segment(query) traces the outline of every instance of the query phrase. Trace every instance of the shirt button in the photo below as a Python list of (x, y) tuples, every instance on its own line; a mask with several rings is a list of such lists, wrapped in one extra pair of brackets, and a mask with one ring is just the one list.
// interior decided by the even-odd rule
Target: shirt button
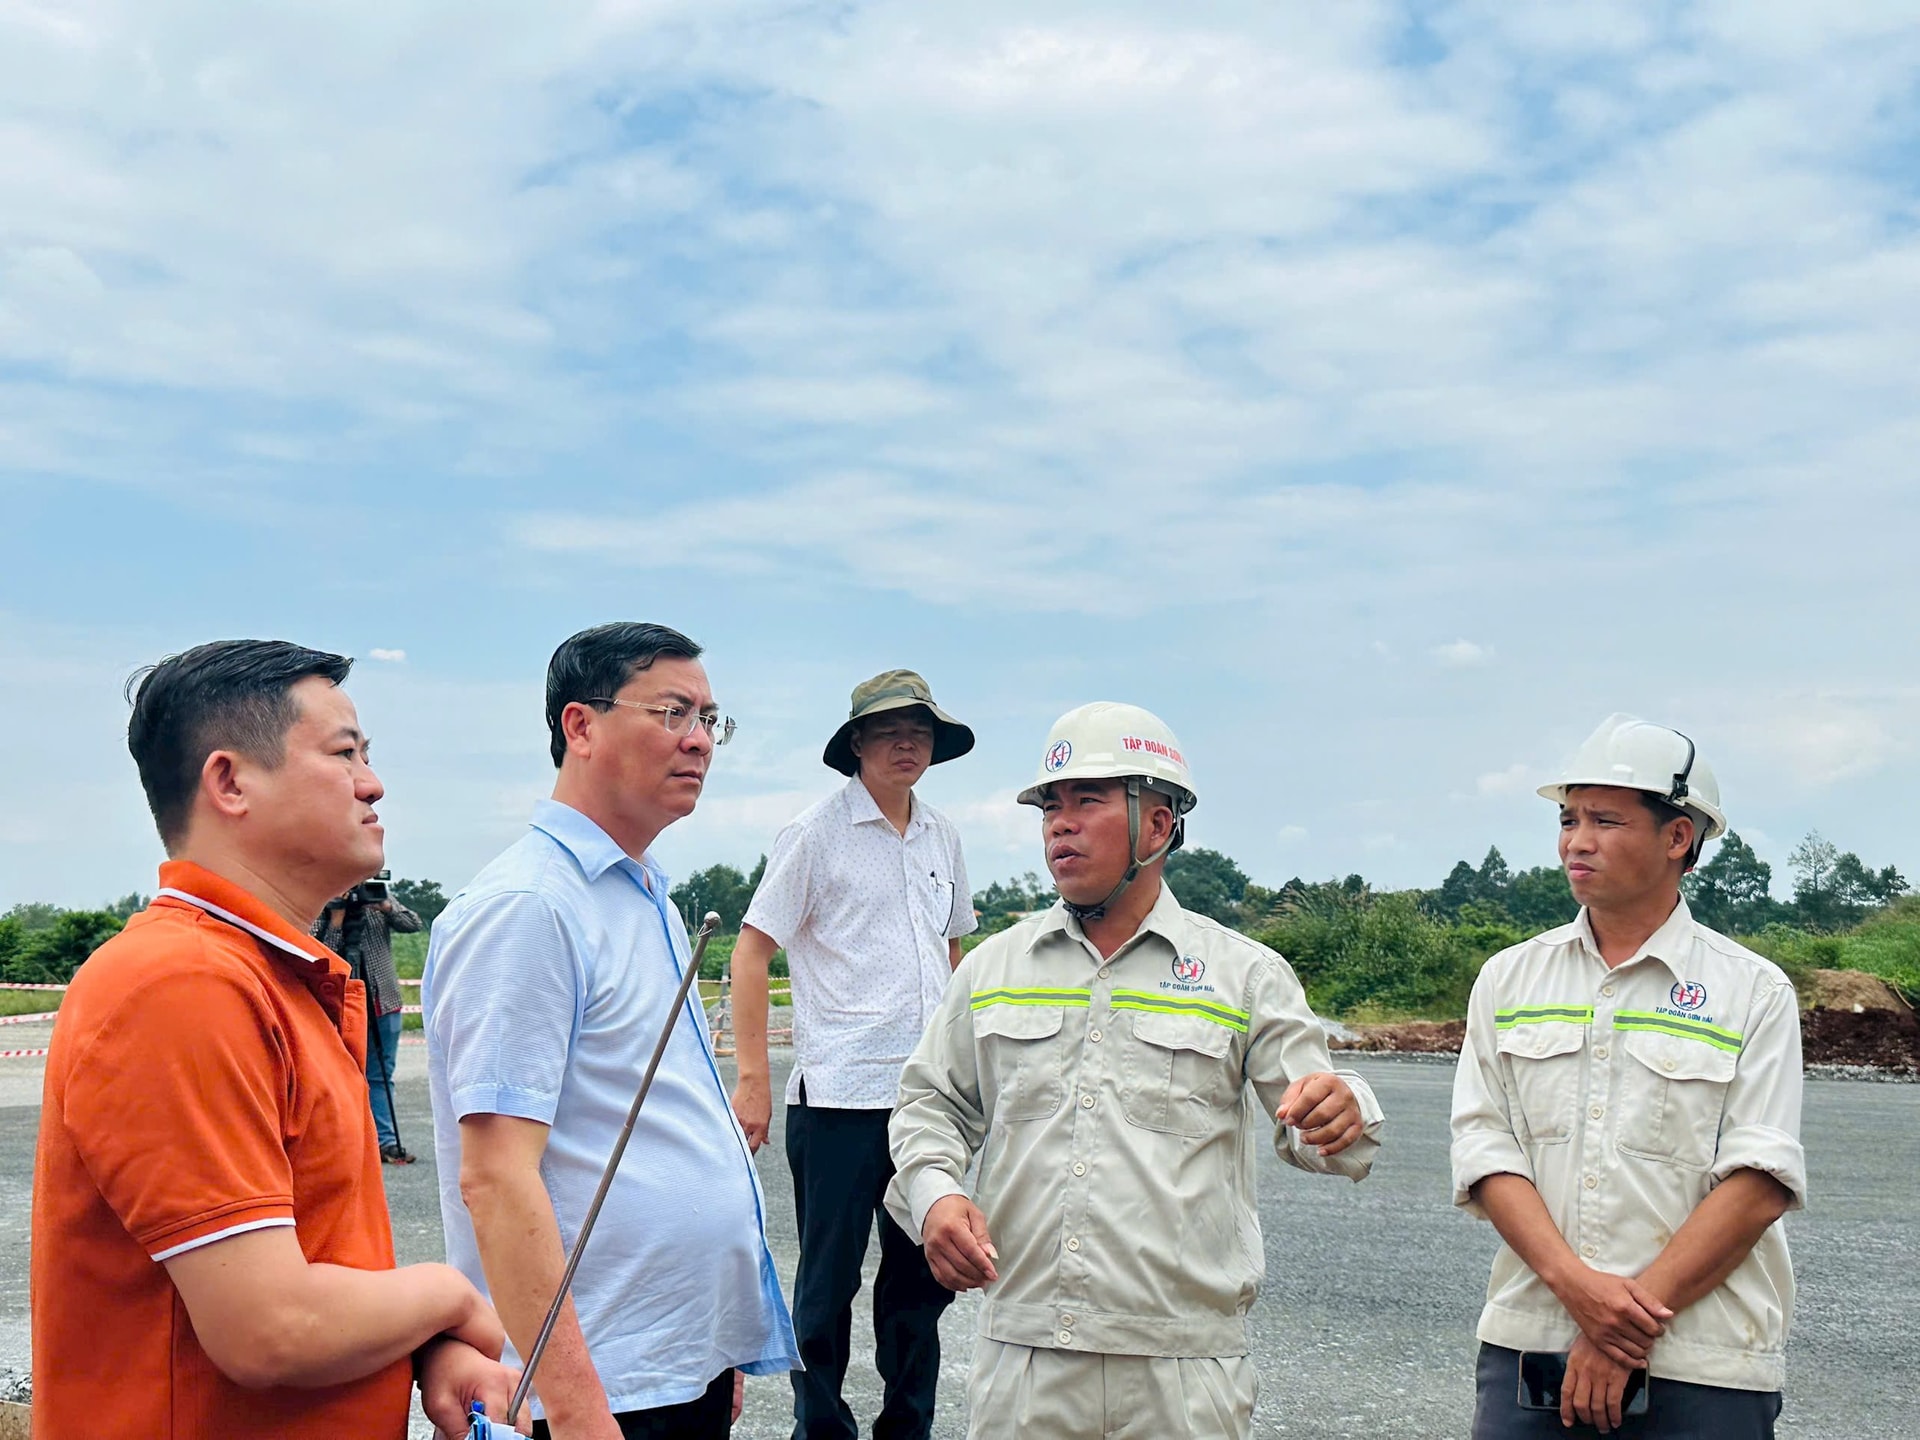
[(1588, 1174), (1584, 1180), (1585, 1187), (1590, 1190), (1597, 1188), (1599, 1182), (1597, 1174)]
[(1669, 1058), (1662, 1061), (1662, 1069), (1666, 1071), (1673, 1071), (1676, 1063), (1673, 1059)]
[(1597, 1046), (1594, 1052), (1596, 1058), (1604, 1060), (1608, 1057), (1609, 1051), (1607, 1046)]
[(1066, 1246), (1069, 1251), (1078, 1252), (1080, 1248), (1080, 1243), (1077, 1237), (1071, 1237), (1066, 1241)]
[(1110, 974), (1110, 966), (1103, 966), (1097, 972), (1098, 978), (1107, 978)]
[(1102, 1032), (1097, 1029), (1092, 1029), (1089, 1034), (1090, 1041), (1094, 1043), (1098, 1043), (1102, 1040), (1103, 1036)]
[(1583, 1256), (1590, 1259), (1597, 1256), (1597, 1249), (1593, 1244), (1589, 1243), (1581, 1246), (1581, 1252)]
[(1602, 1117), (1604, 1113), (1604, 1106), (1600, 1105), (1592, 1105), (1589, 1110), (1590, 1117), (1597, 1119)]
[(1059, 1344), (1063, 1346), (1070, 1345), (1072, 1338), (1071, 1333), (1063, 1329), (1058, 1334), (1057, 1339)]
[(1075, 1322), (1075, 1317), (1070, 1314), (1063, 1314), (1060, 1318), (1060, 1325), (1064, 1328), (1070, 1328)]
[(1086, 1171), (1085, 1163), (1076, 1161), (1071, 1168), (1072, 1174), (1077, 1177), (1081, 1177), (1085, 1175)]
[(1080, 1101), (1082, 1108), (1093, 1108), (1095, 1103), (1094, 1096), (1087, 1094), (1082, 1096)]
[(1602, 988), (1601, 993), (1604, 997), (1612, 997), (1615, 993), (1615, 986), (1609, 985)]

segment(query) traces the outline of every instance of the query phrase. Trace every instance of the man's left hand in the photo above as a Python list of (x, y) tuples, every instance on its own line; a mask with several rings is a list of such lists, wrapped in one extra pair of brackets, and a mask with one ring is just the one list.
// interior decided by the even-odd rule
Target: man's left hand
[(1570, 1429), (1577, 1420), (1592, 1425), (1603, 1435), (1621, 1427), (1624, 1392), (1633, 1370), (1607, 1356), (1582, 1334), (1569, 1351), (1562, 1389), (1561, 1420)]
[(1364, 1124), (1359, 1101), (1345, 1081), (1331, 1072), (1319, 1072), (1298, 1078), (1286, 1090), (1276, 1112), (1276, 1120), (1297, 1130), (1303, 1143), (1317, 1147), (1321, 1156), (1338, 1155), (1363, 1136)]
[(746, 1375), (743, 1370), (736, 1369), (733, 1373), (733, 1396), (730, 1419), (730, 1425), (737, 1424), (743, 1412)]
[[(472, 1402), (484, 1402), (489, 1417), (503, 1421), (521, 1372), (498, 1363), (462, 1341), (443, 1336), (427, 1343), (420, 1361), (418, 1375), (422, 1411), (436, 1428), (436, 1435), (461, 1440), (468, 1434)], [(515, 1426), (518, 1435), (532, 1435), (531, 1406), (524, 1408)]]

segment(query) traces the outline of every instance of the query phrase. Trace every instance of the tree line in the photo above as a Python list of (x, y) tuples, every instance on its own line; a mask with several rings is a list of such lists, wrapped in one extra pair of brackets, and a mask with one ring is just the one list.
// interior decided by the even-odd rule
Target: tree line
[[(1578, 908), (1558, 865), (1513, 870), (1495, 846), (1476, 864), (1462, 859), (1435, 888), (1378, 892), (1361, 874), (1313, 882), (1297, 876), (1272, 889), (1255, 882), (1229, 855), (1199, 846), (1177, 852), (1167, 860), (1166, 880), (1184, 907), (1260, 938), (1289, 958), (1315, 1002), (1333, 1013), (1458, 1013), (1480, 963), (1497, 950), (1572, 919)], [(1697, 919), (1743, 939), (1783, 963), (1839, 964), (1836, 938), (1881, 915), (1911, 893), (1906, 879), (1892, 864), (1875, 869), (1814, 831), (1789, 853), (1792, 899), (1774, 898), (1772, 868), (1734, 831), (1724, 837), (1682, 887)], [(86, 957), (148, 901), (136, 892), (95, 910), (65, 910), (45, 904), (19, 904), (0, 918), (0, 980), (63, 984)], [(721, 915), (720, 934), (736, 934), (768, 862), (763, 854), (749, 872), (721, 862), (692, 873), (669, 893), (691, 927), (709, 910)], [(973, 894), (982, 937), (1054, 902), (1055, 892), (1046, 877), (1032, 871), (990, 883)], [(450, 899), (435, 880), (399, 879), (391, 885), (393, 897), (433, 924)]]

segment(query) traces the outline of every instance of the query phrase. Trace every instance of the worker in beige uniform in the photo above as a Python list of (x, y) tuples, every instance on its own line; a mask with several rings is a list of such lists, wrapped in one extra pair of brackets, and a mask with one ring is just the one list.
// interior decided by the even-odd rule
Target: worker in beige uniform
[(1493, 956), (1475, 982), (1453, 1096), (1452, 1159), (1455, 1203), (1492, 1222), (1502, 1237), (1480, 1322), (1475, 1440), (1585, 1433), (1754, 1440), (1775, 1434), (1794, 1284), (1780, 1216), (1804, 1204), (1807, 1177), (1799, 1133), (1802, 1079), (1798, 1006), (1792, 985), (1776, 966), (1691, 919), (1680, 881), (1726, 824), (1715, 779), (1685, 734), (1625, 715), (1610, 716), (1541, 795), (1560, 806), (1560, 855), (1581, 911), (1574, 921)]
[[(1381, 1110), (1362, 1078), (1331, 1070), (1324, 1034), (1288, 964), (1265, 946), (1181, 907), (1161, 880), (1165, 857), (1180, 844), (1196, 792), (1177, 738), (1153, 715), (1134, 706), (1096, 703), (1071, 711), (1052, 727), (1035, 781), (1018, 799), (1040, 808), (1046, 860), (1061, 901), (980, 944), (963, 962), (905, 1070), (889, 1133), (896, 1174), (886, 1202), (900, 1224), (923, 1243), (934, 1275), (953, 1290), (985, 1289), (969, 1392), (971, 1437), (1247, 1437), (1257, 1389), (1245, 1323), (1265, 1271), (1254, 1195), (1257, 1136), (1270, 1116), (1280, 1157), (1302, 1169), (1364, 1179), (1377, 1152)], [(971, 1199), (963, 1180), (977, 1154), (980, 1168)]]

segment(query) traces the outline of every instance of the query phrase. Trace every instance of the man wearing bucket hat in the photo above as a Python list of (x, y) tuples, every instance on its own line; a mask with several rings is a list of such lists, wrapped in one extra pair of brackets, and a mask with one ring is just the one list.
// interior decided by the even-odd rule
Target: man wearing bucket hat
[(1452, 1159), (1455, 1203), (1492, 1222), (1503, 1239), (1478, 1327), (1476, 1440), (1558, 1435), (1577, 1421), (1638, 1436), (1772, 1437), (1780, 1409), (1793, 1278), (1780, 1216), (1805, 1202), (1799, 1019), (1794, 987), (1776, 966), (1691, 919), (1680, 885), (1706, 843), (1727, 830), (1716, 780), (1687, 735), (1622, 714), (1609, 716), (1541, 794), (1560, 807), (1560, 855), (1581, 910), (1575, 920), (1492, 957), (1476, 979), (1454, 1088)]
[(793, 1314), (804, 1371), (794, 1371), (796, 1440), (853, 1440), (860, 1427), (840, 1393), (849, 1356), (851, 1312), (870, 1232), (878, 1218), (882, 1255), (874, 1293), (876, 1360), (886, 1394), (872, 1433), (880, 1440), (922, 1440), (931, 1433), (939, 1362), (938, 1320), (952, 1294), (933, 1278), (921, 1250), (880, 1208), (890, 1176), (886, 1127), (902, 1066), (940, 1000), (959, 956), (959, 938), (976, 926), (959, 836), (951, 822), (912, 793), (927, 768), (970, 752), (974, 734), (935, 703), (926, 682), (912, 671), (894, 669), (855, 687), (849, 716), (825, 746), (824, 763), (850, 779), (779, 833), (733, 953), (735, 1035), (740, 1077), (733, 1106), (752, 1144), (763, 1142), (772, 1116), (766, 1034), (768, 960), (784, 944), (792, 983), (795, 1061), (786, 1090), (786, 1147), (794, 1181), (800, 1249)]
[[(1197, 793), (1178, 739), (1156, 716), (1131, 705), (1093, 703), (1063, 715), (1048, 735), (1034, 782), (1018, 799), (1041, 809), (1044, 852), (1061, 901), (984, 942), (967, 957), (904, 1073), (890, 1134), (897, 1173), (887, 1208), (924, 1245), (935, 1275), (954, 1289), (986, 1288), (969, 1393), (972, 1437), (1248, 1436), (1257, 1382), (1247, 1352), (1246, 1317), (1263, 1277), (1262, 1246), (1254, 1196), (1256, 1112), (1278, 1120), (1273, 1140), (1282, 1158), (1301, 1169), (1364, 1178), (1377, 1151), (1381, 1110), (1363, 1079), (1331, 1070), (1324, 1034), (1287, 962), (1259, 943), (1181, 907), (1161, 879), (1166, 856), (1180, 844)], [(979, 1174), (971, 1199), (964, 1180), (977, 1155)]]

